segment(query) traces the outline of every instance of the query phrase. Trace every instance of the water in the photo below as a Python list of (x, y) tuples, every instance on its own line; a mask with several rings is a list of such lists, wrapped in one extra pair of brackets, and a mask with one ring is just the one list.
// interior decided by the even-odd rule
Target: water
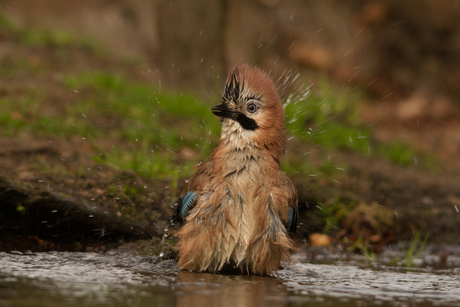
[(363, 264), (350, 262), (337, 262), (333, 264), (314, 264), (295, 262), (293, 266), (279, 271), (279, 277), (240, 276), (194, 273), (178, 270), (173, 261), (163, 261), (155, 264), (155, 258), (146, 258), (113, 252), (104, 254), (90, 253), (56, 252), (28, 254), (0, 252), (0, 307), (13, 306), (226, 306), (438, 306), (460, 306), (460, 270), (456, 268), (437, 270), (427, 268), (418, 270), (408, 270), (383, 266), (372, 267)]

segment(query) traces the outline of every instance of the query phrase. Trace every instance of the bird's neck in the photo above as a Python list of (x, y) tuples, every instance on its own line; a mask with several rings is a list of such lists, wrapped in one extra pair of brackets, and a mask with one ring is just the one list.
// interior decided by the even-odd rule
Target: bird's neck
[(238, 160), (245, 160), (249, 159), (264, 160), (271, 164), (271, 163), (275, 163), (279, 165), (281, 158), (284, 153), (284, 135), (279, 135), (275, 136), (271, 135), (266, 135), (266, 137), (260, 137), (261, 131), (244, 130), (238, 123), (231, 121), (223, 123), (220, 143), (214, 154), (215, 157), (227, 158), (232, 157)]

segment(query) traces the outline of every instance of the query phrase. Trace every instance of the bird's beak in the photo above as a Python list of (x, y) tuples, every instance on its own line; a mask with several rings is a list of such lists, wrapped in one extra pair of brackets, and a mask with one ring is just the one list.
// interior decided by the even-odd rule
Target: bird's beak
[(229, 118), (236, 119), (239, 113), (240, 112), (234, 111), (229, 109), (225, 103), (223, 103), (213, 107), (211, 110), (212, 111), (214, 115), (221, 117), (225, 117)]

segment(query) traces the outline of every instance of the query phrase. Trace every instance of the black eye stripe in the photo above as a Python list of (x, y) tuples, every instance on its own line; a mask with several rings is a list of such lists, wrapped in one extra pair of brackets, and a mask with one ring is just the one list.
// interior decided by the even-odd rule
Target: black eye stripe
[(247, 130), (255, 130), (259, 127), (254, 119), (250, 118), (245, 115), (241, 113), (239, 113), (236, 118), (236, 120), (242, 127), (243, 128)]

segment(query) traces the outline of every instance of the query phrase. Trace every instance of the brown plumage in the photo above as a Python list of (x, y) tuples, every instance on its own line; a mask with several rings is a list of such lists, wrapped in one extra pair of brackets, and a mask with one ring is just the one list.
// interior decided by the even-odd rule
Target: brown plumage
[(179, 238), (177, 249), (179, 257), (178, 264), (184, 269), (196, 271), (218, 272), (230, 268), (238, 268), (241, 272), (263, 275), (271, 275), (279, 269), (281, 261), (290, 261), (288, 250), (295, 248), (288, 234), (288, 230), (295, 230), (297, 211), (297, 192), (289, 177), (279, 168), (285, 145), (285, 120), (284, 111), (274, 84), (266, 74), (257, 68), (251, 68), (245, 65), (237, 65), (228, 76), (221, 104), (212, 109), (213, 113), (222, 118), (221, 142), (208, 162), (202, 165), (186, 185), (180, 199), (176, 215), (177, 221), (186, 221), (177, 234)]

